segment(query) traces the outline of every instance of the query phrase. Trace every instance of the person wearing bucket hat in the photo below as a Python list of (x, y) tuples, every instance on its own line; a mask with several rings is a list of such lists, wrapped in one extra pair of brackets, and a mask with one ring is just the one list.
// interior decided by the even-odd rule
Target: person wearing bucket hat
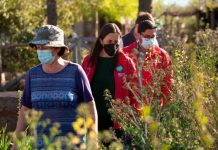
[[(41, 63), (46, 64), (51, 64), (54, 60), (56, 56), (61, 56), (65, 53), (67, 53), (69, 52), (69, 48), (64, 44), (64, 34), (63, 30), (62, 30), (56, 26), (50, 25), (45, 25), (37, 31), (36, 36), (29, 44), (32, 48), (36, 48), (37, 50), (38, 58)], [(52, 48), (57, 49), (55, 50), (59, 52), (54, 55), (55, 52), (54, 51), (52, 55), (52, 51), (45, 48)], [(42, 48), (44, 49), (41, 49)]]
[[(19, 115), (16, 129), (16, 133), (18, 134), (26, 129), (27, 125), (24, 117), (24, 113), (28, 110), (34, 109), (44, 112), (40, 120), (41, 121), (49, 119), (51, 123), (49, 126), (44, 129), (39, 123), (37, 126), (37, 132), (38, 138), (37, 145), (37, 149), (41, 149), (46, 147), (42, 137), (44, 133), (47, 137), (51, 134), (49, 128), (53, 123), (57, 122), (60, 124), (59, 133), (56, 137), (61, 137), (65, 136), (70, 133), (77, 135), (76, 131), (72, 128), (72, 122), (75, 122), (77, 119), (77, 114), (76, 110), (79, 104), (85, 103), (89, 106), (87, 107), (94, 124), (94, 132), (98, 133), (97, 132), (97, 113), (93, 96), (92, 97), (91, 88), (88, 79), (84, 71), (80, 65), (66, 60), (61, 57), (64, 53), (67, 53), (69, 49), (64, 43), (64, 34), (63, 30), (56, 26), (50, 25), (43, 25), (36, 33), (36, 37), (28, 44), (37, 51), (38, 58), (41, 63), (38, 65), (30, 69), (26, 74), (26, 79), (25, 86), (21, 100), (21, 107)], [(84, 142), (85, 135), (80, 135), (80, 145)], [(16, 149), (14, 145), (12, 149)]]

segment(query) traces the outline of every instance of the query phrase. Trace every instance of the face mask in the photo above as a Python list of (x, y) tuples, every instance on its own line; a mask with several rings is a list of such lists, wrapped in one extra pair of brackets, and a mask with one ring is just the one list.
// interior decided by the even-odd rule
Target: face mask
[(105, 52), (110, 56), (114, 56), (116, 53), (118, 49), (119, 45), (117, 44), (104, 44), (103, 49), (104, 47)]
[(37, 53), (39, 61), (43, 64), (49, 64), (53, 62), (55, 58), (52, 54), (50, 50), (37, 50)]
[(158, 44), (156, 38), (148, 38), (150, 39), (146, 38), (142, 38), (142, 42), (141, 45), (146, 49), (150, 49), (153, 45), (157, 45), (158, 47)]
[(158, 42), (156, 38), (154, 38), (154, 45), (158, 46), (159, 48), (159, 46)]

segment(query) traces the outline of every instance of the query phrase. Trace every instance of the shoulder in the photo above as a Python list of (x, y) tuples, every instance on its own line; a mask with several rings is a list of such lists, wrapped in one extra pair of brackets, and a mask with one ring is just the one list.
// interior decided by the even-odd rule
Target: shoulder
[(122, 64), (129, 67), (133, 67), (134, 68), (135, 67), (133, 62), (131, 58), (125, 53), (122, 51), (120, 51), (119, 56), (119, 64)]
[(122, 50), (120, 50), (119, 53), (119, 60), (130, 60), (130, 57)]
[(27, 73), (30, 74), (38, 73), (42, 71), (42, 64), (40, 64), (38, 65), (33, 67), (28, 70)]
[(136, 48), (137, 44), (137, 42), (134, 42), (128, 46), (124, 47), (123, 50), (125, 53), (131, 53), (134, 48)]
[(85, 56), (84, 60), (90, 59), (90, 54), (89, 54)]
[(85, 63), (89, 63), (88, 62), (90, 58), (90, 55), (86, 55), (84, 59), (83, 58), (83, 63), (81, 64)]
[(76, 63), (74, 63), (70, 61), (68, 65), (67, 66), (68, 68), (75, 71), (79, 71), (79, 73), (81, 69), (82, 71), (82, 68), (80, 64)]
[(157, 51), (159, 56), (163, 58), (163, 62), (164, 60), (168, 65), (172, 63), (170, 56), (167, 51), (159, 47), (155, 47), (156, 51)]
[(131, 36), (131, 32), (130, 32), (126, 34), (122, 37), (122, 40), (126, 40)]
[(170, 59), (170, 57), (169, 53), (165, 50), (161, 48), (159, 48), (160, 51), (162, 56), (166, 58), (166, 59)]
[(134, 37), (133, 31), (134, 29), (131, 30), (131, 31), (122, 37), (123, 43), (124, 48), (126, 46), (127, 46), (136, 41), (135, 36)]
[(89, 55), (85, 56), (85, 58), (83, 59), (82, 66), (84, 70), (88, 65), (90, 59), (90, 55)]

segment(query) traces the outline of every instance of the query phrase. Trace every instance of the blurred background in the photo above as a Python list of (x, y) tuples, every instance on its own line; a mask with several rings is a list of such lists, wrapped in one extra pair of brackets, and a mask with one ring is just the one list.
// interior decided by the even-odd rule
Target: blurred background
[(75, 62), (81, 63), (83, 57), (91, 48), (99, 32), (99, 30), (106, 22), (114, 22), (120, 27), (123, 35), (129, 32), (134, 25), (136, 17), (140, 11), (146, 11), (152, 13), (158, 26), (158, 41), (161, 47), (165, 48), (170, 54), (178, 41), (182, 44), (185, 43), (193, 43), (195, 39), (195, 35), (196, 31), (203, 30), (207, 28), (215, 29), (218, 25), (218, 0), (121, 0), (117, 1), (111, 0), (37, 0), (39, 1), (31, 0), (1, 0), (0, 5), (0, 84), (1, 82), (0, 91), (17, 90), (23, 87), (23, 78), (26, 70), (39, 63), (35, 52), (28, 47), (28, 42), (33, 38), (35, 30), (44, 24), (50, 24), (57, 25), (64, 30), (66, 43), (70, 47), (71, 51), (69, 55), (64, 56)]
[[(112, 22), (116, 23), (120, 28), (123, 35), (129, 32), (134, 26), (136, 18), (141, 11), (149, 12), (154, 16), (157, 27), (157, 38), (159, 45), (169, 53), (172, 59), (174, 74), (174, 85), (172, 91), (174, 102), (160, 111), (160, 116), (151, 114), (153, 122), (149, 124), (148, 131), (152, 133), (148, 138), (152, 143), (153, 149), (176, 149), (180, 150), (187, 149), (208, 149), (215, 150), (218, 146), (218, 0), (0, 0), (0, 150), (4, 145), (4, 141), (8, 141), (10, 146), (10, 140), (6, 140), (3, 127), (7, 127), (7, 131), (14, 131), (16, 124), (17, 116), (20, 105), (19, 99), (21, 96), (25, 80), (24, 80), (26, 71), (39, 63), (36, 52), (28, 46), (28, 42), (34, 37), (35, 30), (45, 24), (51, 24), (56, 25), (63, 29), (65, 33), (65, 41), (70, 49), (70, 53), (63, 56), (67, 59), (80, 64), (85, 56), (93, 46), (100, 29), (105, 23)], [(143, 127), (138, 129), (131, 127), (128, 130), (138, 134), (138, 145), (143, 147), (141, 135), (145, 132), (144, 127), (144, 122), (142, 122)]]

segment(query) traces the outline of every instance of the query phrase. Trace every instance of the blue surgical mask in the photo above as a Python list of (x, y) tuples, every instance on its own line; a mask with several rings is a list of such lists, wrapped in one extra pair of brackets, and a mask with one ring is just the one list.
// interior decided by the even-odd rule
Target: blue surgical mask
[(56, 57), (52, 55), (51, 50), (37, 50), (37, 53), (39, 61), (43, 64), (49, 64), (53, 62), (55, 58)]
[(158, 42), (157, 42), (156, 38), (142, 38), (142, 43), (141, 44), (145, 49), (149, 49), (153, 46), (155, 45), (158, 46)]

